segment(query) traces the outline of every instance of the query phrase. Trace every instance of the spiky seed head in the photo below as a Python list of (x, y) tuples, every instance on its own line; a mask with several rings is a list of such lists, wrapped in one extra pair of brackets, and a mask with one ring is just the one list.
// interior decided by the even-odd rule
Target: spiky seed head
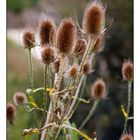
[(133, 63), (129, 60), (128, 60), (124, 62), (122, 68), (122, 73), (123, 79), (128, 81), (133, 80)]
[(83, 73), (86, 74), (87, 74), (91, 73), (92, 69), (92, 67), (91, 63), (87, 61), (87, 63), (86, 61), (84, 65), (83, 66)]
[(76, 77), (78, 73), (78, 66), (76, 65), (72, 65), (69, 71), (69, 76), (72, 77)]
[(55, 58), (54, 53), (54, 52), (52, 48), (48, 46), (46, 46), (46, 45), (42, 47), (41, 50), (41, 54), (42, 62), (45, 64), (49, 63), (47, 64), (49, 64), (54, 61), (54, 56)]
[(47, 19), (42, 21), (41, 21), (39, 25), (39, 31), (40, 43), (42, 46), (51, 43), (49, 42), (54, 42), (55, 36), (55, 29), (56, 31), (54, 22), (49, 19)]
[(133, 136), (130, 134), (126, 134), (128, 133), (124, 134), (120, 137), (120, 140), (133, 140)]
[(23, 47), (26, 49), (30, 49), (36, 46), (34, 44), (35, 42), (35, 34), (34, 33), (30, 31), (27, 31), (23, 33)]
[(91, 92), (93, 97), (96, 99), (100, 99), (105, 98), (106, 94), (106, 86), (105, 82), (101, 79), (97, 79), (93, 84), (91, 91), (92, 90), (92, 92)]
[(16, 110), (15, 106), (11, 103), (7, 103), (7, 108), (6, 106), (7, 110), (7, 119), (11, 125), (12, 123), (13, 125), (13, 122), (15, 118), (16, 114)]
[(60, 61), (59, 60), (55, 60), (57, 61), (53, 62), (53, 69), (55, 73), (58, 73), (60, 65)]
[(25, 94), (26, 93), (20, 92), (16, 92), (13, 97), (13, 99), (16, 105), (21, 105), (27, 102), (27, 98)]
[(67, 18), (63, 20), (62, 20), (58, 28), (56, 38), (56, 44), (59, 51), (61, 53), (65, 54), (69, 54), (73, 53), (73, 49), (75, 48), (73, 48), (75, 44), (76, 36), (76, 30), (74, 22), (71, 18)]
[(104, 26), (105, 14), (105, 10), (102, 4), (97, 2), (93, 2), (89, 4), (86, 9), (84, 13), (83, 20), (83, 29), (86, 33), (91, 34), (97, 34), (101, 33), (102, 29), (103, 31)]
[(98, 36), (94, 45), (93, 46), (93, 52), (96, 53), (100, 52), (102, 48), (101, 49), (102, 44), (102, 40), (103, 41), (101, 36)]
[(85, 39), (78, 39), (76, 44), (74, 52), (75, 56), (78, 56), (76, 57), (83, 55), (86, 49), (87, 43)]

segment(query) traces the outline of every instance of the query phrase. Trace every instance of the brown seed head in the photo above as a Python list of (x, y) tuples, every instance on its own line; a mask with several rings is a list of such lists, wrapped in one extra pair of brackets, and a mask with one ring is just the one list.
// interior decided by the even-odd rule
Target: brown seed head
[(53, 49), (47, 46), (43, 46), (41, 50), (41, 55), (43, 63), (46, 63), (44, 64), (49, 63), (50, 63), (54, 61), (54, 53)]
[(123, 134), (120, 139), (121, 140), (133, 140), (133, 136), (130, 134)]
[(87, 62), (83, 65), (83, 73), (86, 74), (87, 74), (91, 73), (92, 69), (91, 63)]
[(74, 52), (75, 56), (78, 56), (76, 57), (83, 55), (86, 49), (87, 43), (85, 39), (78, 39), (76, 44)]
[(123, 64), (122, 69), (122, 73), (123, 79), (128, 81), (133, 80), (133, 63), (132, 62), (128, 60), (129, 61), (125, 61)]
[(57, 47), (60, 50), (58, 51), (65, 54), (69, 54), (73, 53), (73, 46), (75, 45), (76, 35), (76, 30), (74, 22), (73, 23), (72, 19), (66, 19), (62, 20), (58, 28), (57, 33), (56, 39)]
[(101, 99), (105, 97), (106, 93), (106, 87), (105, 82), (101, 79), (99, 79), (95, 81), (92, 87), (92, 96), (96, 99)]
[(102, 43), (102, 38), (99, 36), (98, 36), (95, 43), (93, 47), (93, 52), (96, 53), (100, 52), (102, 48), (101, 49)]
[(53, 64), (53, 69), (55, 73), (58, 73), (60, 65), (60, 61), (58, 60), (56, 60)]
[(33, 32), (27, 31), (25, 33), (24, 31), (23, 38), (23, 45), (25, 49), (29, 49), (34, 47), (36, 46), (32, 43), (35, 43), (35, 36)]
[(89, 4), (86, 9), (84, 14), (83, 21), (83, 29), (86, 33), (91, 34), (97, 34), (101, 33), (102, 29), (103, 31), (104, 25), (105, 15), (105, 11), (102, 5), (102, 4), (95, 2), (93, 2)]
[(72, 65), (69, 71), (69, 75), (70, 77), (74, 77), (77, 76), (78, 72), (78, 68), (77, 65), (73, 65), (73, 67)]
[(55, 36), (55, 26), (53, 22), (51, 20), (47, 19), (48, 20), (44, 20), (40, 22), (39, 27), (39, 31), (40, 41), (41, 45), (45, 45), (51, 42), (54, 42)]
[(16, 109), (14, 105), (10, 103), (8, 103), (7, 106), (7, 120), (11, 123), (9, 124), (13, 124), (14, 118), (15, 120), (16, 113)]
[(13, 97), (13, 99), (16, 105), (21, 105), (27, 102), (27, 98), (25, 94), (21, 92), (16, 92)]

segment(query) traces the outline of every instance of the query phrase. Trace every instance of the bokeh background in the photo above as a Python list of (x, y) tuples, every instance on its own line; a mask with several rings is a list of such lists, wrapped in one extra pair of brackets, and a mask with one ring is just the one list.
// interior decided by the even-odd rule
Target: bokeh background
[[(84, 93), (85, 98), (89, 98), (90, 91), (90, 87), (93, 82), (96, 78), (101, 77), (107, 82), (108, 92), (108, 98), (100, 103), (95, 113), (89, 121), (85, 127), (85, 131), (92, 136), (94, 131), (96, 131), (98, 135), (98, 140), (118, 140), (122, 132), (124, 121), (124, 117), (121, 111), (121, 105), (126, 105), (127, 95), (127, 84), (122, 80), (121, 71), (122, 64), (124, 60), (129, 58), (133, 60), (133, 0), (103, 0), (104, 5), (107, 7), (106, 12), (106, 25), (109, 25), (113, 18), (113, 23), (110, 29), (106, 35), (105, 47), (102, 53), (98, 54), (96, 57), (96, 61), (95, 66), (96, 70), (94, 74), (88, 76), (87, 84)], [(76, 15), (80, 24), (81, 24), (84, 10), (86, 4), (90, 2), (89, 0), (7, 0), (7, 75), (8, 73), (7, 82), (7, 101), (12, 102), (12, 97), (15, 91), (21, 91), (25, 92), (29, 85), (29, 75), (28, 68), (27, 53), (21, 46), (19, 37), (23, 30), (29, 27), (34, 27), (39, 20), (44, 14), (54, 19), (57, 26), (62, 18)], [(27, 128), (34, 127), (33, 122), (33, 118), (32, 114), (27, 113), (21, 108), (17, 108), (17, 115), (16, 120), (13, 125), (7, 127), (7, 140), (25, 140), (21, 135), (22, 129)], [(81, 103), (79, 107), (71, 119), (78, 127), (84, 119), (86, 115), (89, 111), (91, 106), (90, 104), (86, 105)], [(35, 85), (38, 87), (42, 85), (43, 77), (43, 69), (41, 65), (38, 60), (34, 59), (35, 79)], [(133, 120), (130, 120), (128, 124), (128, 131), (133, 132)], [(130, 116), (134, 115), (133, 114), (133, 99), (132, 102)]]

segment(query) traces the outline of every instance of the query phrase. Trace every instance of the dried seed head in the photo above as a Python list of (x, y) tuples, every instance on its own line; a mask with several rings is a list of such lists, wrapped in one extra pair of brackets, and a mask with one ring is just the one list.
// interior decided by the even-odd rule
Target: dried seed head
[(40, 22), (39, 27), (39, 31), (40, 41), (41, 45), (43, 45), (47, 44), (51, 42), (54, 42), (55, 36), (55, 26), (53, 22), (51, 20), (47, 19), (48, 20), (44, 20)]
[(98, 36), (95, 43), (93, 47), (93, 52), (96, 53), (100, 52), (102, 48), (101, 49), (102, 44), (102, 40), (103, 41), (101, 37), (99, 36)]
[(12, 123), (13, 125), (14, 118), (15, 120), (16, 113), (16, 109), (14, 105), (10, 103), (8, 103), (7, 106), (7, 119), (11, 125)]
[(76, 44), (74, 52), (75, 56), (78, 56), (76, 57), (83, 55), (86, 49), (87, 43), (85, 39), (78, 39)]
[(84, 74), (88, 74), (91, 73), (92, 69), (92, 67), (91, 63), (87, 62), (83, 65), (83, 72)]
[(76, 30), (74, 22), (73, 23), (72, 19), (66, 19), (62, 20), (58, 28), (57, 33), (56, 40), (57, 48), (60, 50), (58, 51), (65, 54), (69, 54), (73, 53), (73, 46), (75, 45), (76, 35)]
[(13, 99), (16, 105), (21, 105), (27, 102), (27, 98), (25, 94), (21, 92), (16, 92), (13, 97)]
[(133, 138), (131, 134), (123, 134), (120, 139), (121, 140), (133, 140)]
[(78, 73), (78, 69), (77, 65), (73, 65), (73, 67), (72, 65), (69, 71), (69, 76), (72, 77), (76, 77)]
[(53, 49), (47, 46), (43, 46), (41, 50), (41, 55), (43, 63), (46, 63), (44, 64), (48, 63), (49, 64), (54, 61), (54, 53)]
[(35, 43), (35, 36), (33, 32), (27, 31), (25, 33), (24, 31), (23, 38), (23, 45), (25, 49), (30, 49), (36, 46), (32, 43)]
[(101, 79), (99, 79), (95, 81), (92, 87), (92, 96), (96, 99), (101, 99), (105, 97), (106, 95), (106, 87), (105, 82)]
[(83, 21), (83, 29), (86, 33), (91, 34), (97, 34), (101, 33), (102, 29), (103, 31), (104, 26), (105, 14), (105, 10), (102, 5), (101, 3), (93, 2), (89, 4), (86, 9), (84, 14)]
[(126, 60), (123, 64), (122, 69), (122, 73), (123, 79), (128, 81), (133, 80), (133, 64), (129, 59), (127, 62)]
[(53, 64), (53, 69), (55, 73), (58, 73), (60, 65), (60, 61), (58, 60), (56, 60)]

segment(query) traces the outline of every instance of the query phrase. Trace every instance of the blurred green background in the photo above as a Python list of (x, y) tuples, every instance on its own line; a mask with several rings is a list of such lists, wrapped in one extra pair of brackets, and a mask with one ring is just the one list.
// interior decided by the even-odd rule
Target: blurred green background
[[(104, 5), (107, 7), (106, 12), (106, 25), (109, 25), (113, 18), (113, 24), (110, 29), (106, 36), (106, 41), (104, 51), (96, 56), (96, 62), (95, 66), (96, 72), (92, 76), (88, 76), (88, 81), (86, 87), (85, 94), (85, 98), (89, 97), (88, 89), (90, 89), (90, 86), (97, 77), (103, 77), (107, 83), (108, 89), (108, 99), (107, 99), (100, 103), (95, 113), (85, 127), (87, 133), (92, 136), (92, 132), (96, 131), (98, 135), (98, 140), (118, 140), (121, 134), (124, 122), (124, 118), (120, 109), (120, 105), (126, 105), (127, 93), (127, 84), (122, 80), (121, 75), (121, 67), (124, 60), (129, 58), (133, 60), (133, 0), (103, 0)], [(29, 74), (28, 69), (27, 52), (21, 46), (19, 37), (22, 31), (27, 27), (34, 27), (41, 17), (44, 14), (54, 19), (57, 26), (62, 18), (76, 15), (81, 26), (83, 14), (86, 4), (90, 2), (89, 0), (22, 0), (7, 0), (7, 75), (8, 73), (7, 82), (7, 100), (12, 102), (12, 98), (13, 94), (17, 91), (25, 91), (29, 86)], [(15, 140), (24, 139), (21, 135), (21, 131), (26, 128), (34, 127), (33, 122), (33, 115), (25, 112), (22, 108), (17, 108), (17, 115), (15, 123), (11, 126), (7, 126), (7, 135), (8, 140)], [(74, 114), (71, 120), (75, 122), (78, 127), (84, 119), (89, 110), (91, 105), (80, 104), (79, 108), (77, 110)], [(35, 83), (36, 87), (42, 86), (43, 76), (43, 68), (38, 60), (34, 59), (34, 63)], [(130, 129), (133, 133), (133, 123), (132, 119), (129, 123), (128, 130)], [(133, 107), (132, 105), (130, 114), (133, 114)]]

